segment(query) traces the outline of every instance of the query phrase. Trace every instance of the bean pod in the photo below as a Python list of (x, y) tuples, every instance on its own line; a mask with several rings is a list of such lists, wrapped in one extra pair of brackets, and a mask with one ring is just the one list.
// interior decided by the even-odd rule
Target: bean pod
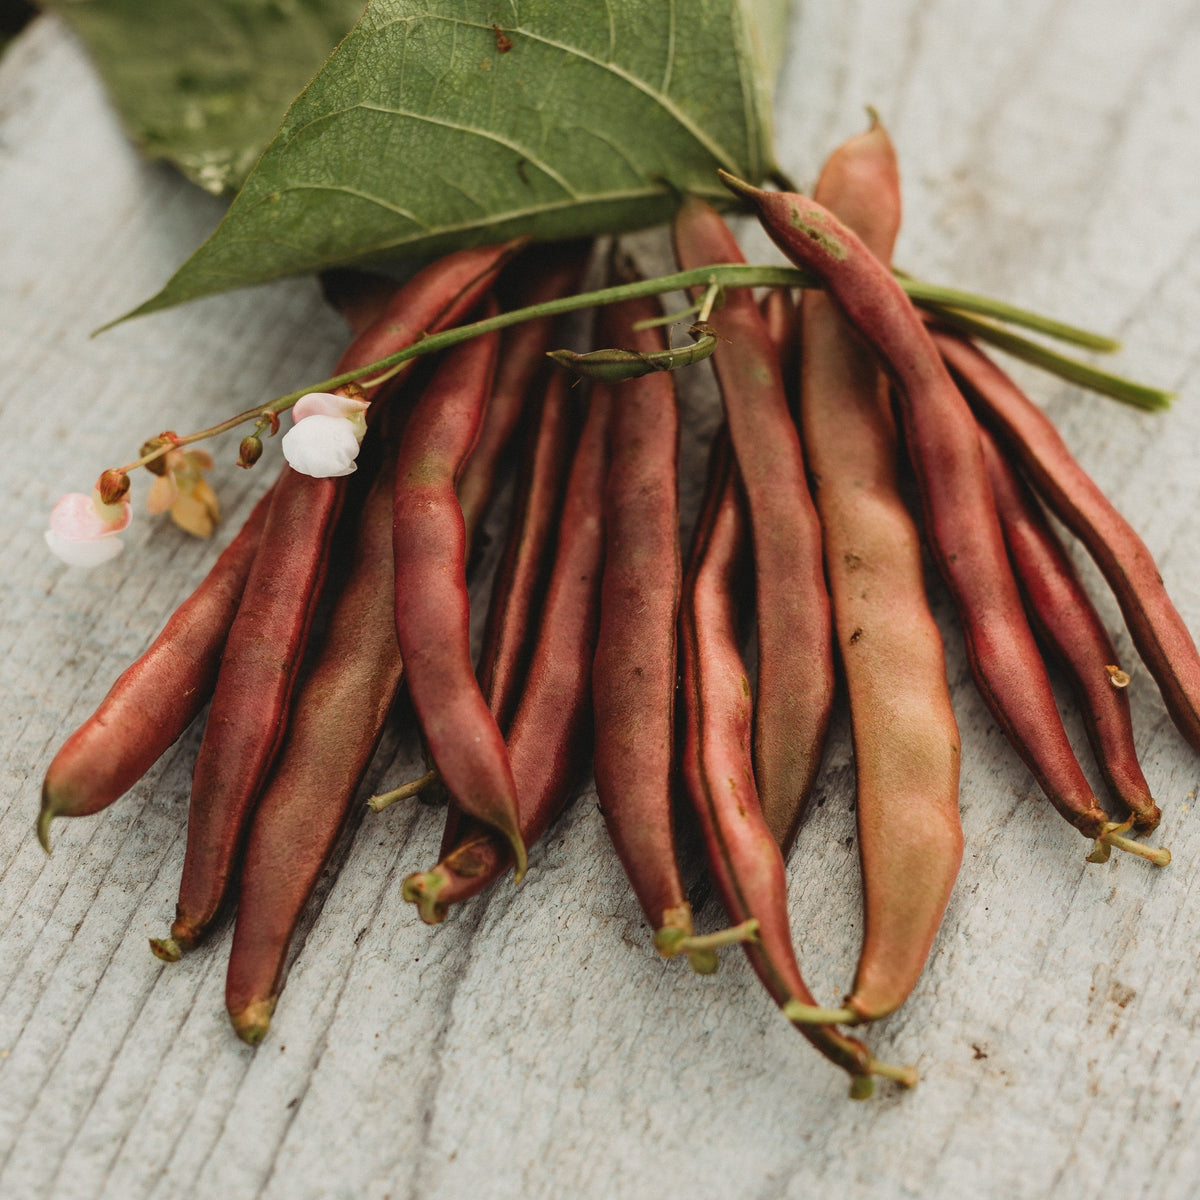
[(215, 684), (225, 642), (259, 546), (271, 498), (270, 491), (260, 499), (242, 529), (223, 552), (196, 591), (179, 607), (147, 651), (119, 677), (94, 713), (68, 739), (47, 768), (36, 830), (43, 846), (49, 852), (49, 826), (55, 817), (92, 815), (106, 808), (133, 786), (184, 731), (207, 702)]
[(1149, 549), (1078, 463), (1048, 419), (986, 355), (958, 337), (938, 331), (934, 341), (986, 423), (994, 429), (1021, 464), (1043, 500), (1058, 519), (1079, 538), (1097, 564), (1116, 597), (1136, 647), (1158, 685), (1173, 722), (1193, 747), (1200, 751), (1200, 659), (1195, 642), (1171, 600)]
[[(710, 317), (719, 341), (713, 357), (738, 470), (746, 494), (753, 545), (758, 647), (758, 671), (754, 729), (755, 776), (765, 819), (786, 854), (794, 840), (820, 764), (835, 694), (830, 606), (822, 560), (820, 524), (809, 492), (799, 435), (789, 409), (777, 347), (749, 289), (729, 289), (724, 307)], [(674, 225), (675, 252), (682, 268), (744, 261), (733, 234), (712, 207), (695, 197), (682, 203)]]
[(728, 185), (753, 205), (770, 236), (797, 265), (811, 269), (896, 381), (908, 448), (920, 488), (927, 536), (936, 562), (959, 611), (974, 679), (989, 709), (1060, 814), (1088, 838), (1102, 838), (1111, 831), (1105, 814), (1097, 803), (1068, 740), (1009, 565), (972, 414), (954, 384), (917, 313), (893, 277), (853, 233), (818, 204), (802, 196), (764, 192), (721, 173)]
[(686, 789), (701, 826), (710, 867), (728, 915), (734, 923), (757, 922), (757, 937), (745, 943), (745, 952), (771, 996), (814, 1047), (852, 1076), (852, 1096), (863, 1099), (871, 1093), (871, 1074), (886, 1074), (912, 1085), (916, 1077), (875, 1062), (864, 1044), (839, 1032), (832, 1023), (853, 1016), (847, 1011), (818, 1009), (796, 963), (788, 920), (785, 870), (781, 851), (766, 823), (758, 801), (751, 764), (750, 741), (752, 704), (748, 678), (738, 649), (734, 597), (746, 535), (735, 473), (718, 441), (704, 513), (699, 522), (681, 610), (681, 692), (684, 721), (683, 775)]
[[(657, 933), (690, 935), (693, 923), (677, 865), (672, 814), (677, 623), (680, 582), (678, 467), (679, 413), (673, 382), (668, 374), (653, 373), (626, 381), (614, 390), (612, 458), (605, 499), (606, 549), (598, 643), (594, 662), (595, 776), (600, 805), (608, 831), (646, 918)], [(609, 343), (650, 354), (663, 348), (657, 329), (634, 329), (636, 323), (658, 317), (657, 306), (647, 301), (628, 301), (607, 310), (605, 327)]]
[[(556, 552), (529, 669), (507, 740), (517, 790), (520, 831), (526, 844), (533, 846), (561, 810), (586, 763), (591, 702), (592, 661), (596, 646), (604, 549), (603, 497), (608, 467), (608, 427), (612, 400), (604, 388), (593, 389), (587, 419), (579, 440), (561, 510)], [(444, 919), (448, 907), (479, 893), (513, 862), (506, 843), (475, 823), (460, 830), (453, 846), (444, 849), (441, 861), (432, 869), (405, 879), (403, 897), (416, 905), (422, 919), (432, 924)]]
[(327, 632), (311, 672), (298, 690), (280, 757), (254, 814), (240, 876), (237, 917), (226, 983), (226, 1004), (232, 1024), (241, 1038), (254, 1045), (264, 1037), (276, 1002), (288, 948), (305, 907), (336, 844), (400, 686), (403, 668), (395, 635), (391, 538), (392, 470), (384, 470), (376, 480), (358, 523), (353, 562), (329, 616)]
[(1095, 758), (1111, 789), (1134, 814), (1134, 827), (1141, 833), (1156, 828), (1162, 815), (1153, 799), (1137, 758), (1128, 695), (1120, 681), (1129, 679), (1119, 670), (1116, 650), (1067, 553), (1029, 489), (987, 432), (980, 432), (992, 488), (1010, 556), (1036, 630), (1068, 674), (1082, 710)]
[[(822, 527), (837, 638), (849, 696), (857, 778), (857, 818), (864, 890), (864, 937), (849, 1005), (861, 1020), (879, 1019), (906, 1000), (922, 971), (943, 916), (961, 862), (963, 839), (958, 810), (960, 739), (951, 703), (941, 638), (926, 599), (919, 533), (900, 495), (897, 476), (898, 446), (886, 380), (828, 297), (815, 289), (802, 297), (800, 414)], [(819, 177), (815, 197), (858, 233), (877, 260), (889, 262), (900, 221), (899, 177), (893, 147), (883, 127), (877, 124), (833, 153)]]
[(502, 735), (477, 682), (470, 654), (465, 525), (455, 489), (458, 477), (474, 445), (491, 387), (499, 338), (494, 332), (453, 348), (442, 361), (409, 418), (397, 460), (393, 516), (393, 548), (397, 585), (395, 614), (398, 643), (406, 666), (408, 689), (430, 755), (448, 792), (466, 813), (501, 831), (514, 852), (518, 880), (525, 871), (525, 848), (518, 827), (515, 786)]
[[(230, 629), (201, 748), (194, 769), (184, 866), (171, 937), (151, 940), (152, 951), (165, 961), (174, 961), (203, 935), (216, 915), (228, 889), (250, 813), (281, 743), (293, 685), (326, 566), (330, 541), (344, 500), (345, 478), (315, 479), (286, 468), (275, 488), (259, 552), (250, 573), (239, 612)], [(423, 333), (461, 320), (479, 301), (518, 245), (510, 244), (455, 253), (424, 269), (399, 290), (382, 316), (354, 340), (338, 362), (339, 372), (362, 366), (418, 340)], [(384, 386), (393, 390), (403, 371)]]

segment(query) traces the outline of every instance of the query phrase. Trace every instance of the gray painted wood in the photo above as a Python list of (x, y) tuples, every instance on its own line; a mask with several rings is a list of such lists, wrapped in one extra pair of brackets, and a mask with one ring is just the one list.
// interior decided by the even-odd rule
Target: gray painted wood
[[(120, 803), (98, 818), (60, 824), (49, 860), (31, 836), (39, 779), (54, 749), (202, 576), (215, 550), (140, 515), (122, 559), (89, 575), (57, 566), (40, 539), (49, 506), (163, 427), (191, 428), (323, 373), (346, 335), (307, 280), (210, 300), (87, 340), (89, 331), (150, 293), (219, 218), (219, 206), (128, 147), (78, 46), (58, 24), (43, 18), (0, 61), (0, 310), (6, 491), (0, 626), (0, 1196), (152, 1198), (659, 1196), (1193, 1196), (1200, 1173), (1200, 989), (1197, 971), (1200, 764), (1172, 727), (1144, 670), (1133, 681), (1138, 740), (1176, 862), (1160, 873), (1118, 855), (1104, 868), (1084, 864), (1085, 843), (1048, 808), (973, 694), (944, 597), (936, 595), (963, 734), (966, 859), (932, 962), (908, 1005), (870, 1034), (879, 1056), (919, 1066), (920, 1088), (850, 1105), (843, 1082), (777, 1015), (738, 954), (707, 980), (654, 956), (588, 791), (536, 851), (524, 886), (502, 885), (432, 929), (399, 898), (402, 876), (433, 861), (441, 822), (427, 809), (395, 810), (356, 826), (307, 921), (269, 1039), (255, 1052), (233, 1038), (222, 1009), (229, 927), (180, 964), (164, 968), (145, 947), (169, 922), (181, 860), (194, 730)], [(898, 260), (926, 277), (1008, 297), (1126, 338), (1120, 369), (1180, 390), (1173, 413), (1149, 418), (1023, 372), (1078, 454), (1146, 538), (1185, 617), (1200, 628), (1200, 527), (1194, 519), (1200, 434), (1200, 169), (1200, 9), (1188, 0), (806, 0), (795, 17), (778, 115), (782, 165), (803, 182), (874, 103), (893, 131), (905, 170), (906, 220)], [(789, 865), (792, 915), (813, 991), (832, 1001), (850, 982), (860, 929), (851, 758), (844, 717), (835, 730), (817, 803)], [(271, 472), (236, 472), (227, 447), (217, 479), (231, 534)], [(404, 779), (417, 761), (410, 731), (387, 739), (369, 784)], [(711, 424), (711, 389), (694, 393), (694, 426)], [(694, 853), (685, 868), (704, 898)]]

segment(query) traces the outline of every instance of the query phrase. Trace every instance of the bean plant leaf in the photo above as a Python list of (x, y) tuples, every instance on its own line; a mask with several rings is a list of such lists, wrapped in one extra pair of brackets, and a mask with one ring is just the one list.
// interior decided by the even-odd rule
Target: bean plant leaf
[(548, 240), (644, 227), (668, 219), (681, 193), (692, 190), (726, 206), (730, 198), (715, 177), (718, 166), (757, 181), (771, 170), (770, 89), (782, 49), (788, 0), (372, 0), (359, 22), (295, 102), (220, 226), (158, 294), (129, 315), (139, 315), (218, 291), (336, 265), (385, 265), (521, 235)]
[(365, 0), (40, 0), (43, 6), (62, 15), (86, 44), (131, 137), (149, 158), (170, 160), (198, 185), (216, 194), (236, 192), (279, 127), (291, 101), (318, 70), (364, 10)]

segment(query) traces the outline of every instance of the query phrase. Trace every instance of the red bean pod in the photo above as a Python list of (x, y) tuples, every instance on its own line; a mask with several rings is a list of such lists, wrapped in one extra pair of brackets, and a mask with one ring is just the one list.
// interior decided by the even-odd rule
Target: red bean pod
[[(254, 804), (282, 739), (289, 700), (326, 570), (329, 539), (344, 496), (340, 480), (302, 476), (287, 467), (276, 485), (259, 549), (227, 641), (193, 777), (184, 865), (175, 917), (169, 938), (150, 941), (155, 955), (172, 962), (196, 943), (215, 917), (230, 884), (239, 846)], [(328, 520), (328, 531), (315, 539), (310, 534), (309, 522)]]
[(848, 228), (807, 197), (761, 191), (721, 173), (729, 186), (752, 203), (769, 235), (794, 262), (813, 271), (897, 383), (908, 448), (920, 488), (927, 535), (936, 562), (959, 611), (973, 675), (989, 709), (1060, 814), (1088, 838), (1108, 835), (1108, 819), (1097, 803), (1070, 746), (1010, 568), (983, 461), (975, 421), (916, 312), (893, 276)]
[[(896, 1009), (910, 994), (922, 971), (943, 916), (961, 862), (963, 841), (958, 805), (961, 747), (946, 676), (943, 645), (926, 597), (919, 533), (899, 493), (897, 437), (886, 380), (826, 294), (811, 290), (802, 299), (800, 415), (822, 526), (836, 632), (850, 702), (857, 780), (856, 809), (864, 891), (864, 933), (853, 989), (846, 1003), (863, 1020), (874, 1020)], [(845, 143), (826, 163), (816, 187), (816, 198), (858, 233), (877, 260), (889, 262), (900, 222), (899, 176), (894, 151), (885, 130), (876, 123), (868, 132)]]
[[(230, 629), (202, 745), (194, 769), (184, 867), (171, 937), (151, 940), (152, 951), (171, 962), (195, 943), (213, 921), (226, 893), (248, 818), (282, 739), (292, 689), (327, 562), (328, 550), (345, 491), (345, 478), (320, 479), (299, 474), (288, 467), (276, 485), (259, 552), (250, 573), (239, 612)], [(475, 307), (519, 243), (454, 253), (421, 271), (399, 290), (384, 314), (352, 342), (337, 364), (339, 372), (367, 364), (419, 339), (425, 332), (454, 323)], [(394, 388), (399, 375), (384, 386)]]
[(554, 372), (548, 379), (520, 469), (504, 556), (496, 569), (480, 661), (480, 685), (499, 726), (506, 729), (520, 696), (530, 643), (537, 631), (537, 612), (551, 564), (554, 532), (561, 514), (560, 508), (571, 457), (572, 404), (568, 395), (569, 379), (563, 372)]
[(237, 917), (226, 981), (226, 1005), (234, 1028), (242, 1039), (254, 1045), (264, 1037), (275, 1005), (290, 942), (305, 907), (336, 844), (400, 686), (403, 669), (395, 634), (391, 537), (392, 470), (388, 468), (376, 479), (358, 523), (353, 560), (343, 587), (330, 612), (327, 632), (311, 671), (298, 690), (280, 756), (253, 816), (240, 878)]
[[(557, 374), (549, 378), (523, 450), (511, 512), (505, 550), (495, 572), (477, 673), (482, 691), (501, 731), (505, 731), (518, 701), (536, 623), (537, 611), (549, 566), (550, 546), (568, 464), (569, 416), (563, 379)], [(453, 801), (448, 803), (441, 850), (446, 854), (458, 839), (462, 813)]]
[(734, 594), (747, 539), (734, 466), (719, 444), (714, 454), (705, 509), (699, 522), (681, 608), (681, 691), (684, 720), (683, 776), (689, 797), (700, 823), (710, 866), (726, 911), (733, 922), (757, 921), (757, 939), (744, 944), (746, 954), (770, 994), (815, 1048), (851, 1075), (855, 1097), (870, 1095), (872, 1072), (888, 1074), (910, 1084), (916, 1081), (910, 1072), (898, 1072), (875, 1063), (864, 1044), (839, 1032), (832, 1023), (852, 1016), (848, 1011), (817, 1009), (796, 962), (788, 919), (786, 880), (782, 853), (759, 806), (751, 760), (752, 703), (749, 682), (738, 648)]
[[(458, 251), (441, 258), (418, 272), (397, 291), (381, 315), (363, 332), (357, 336), (338, 361), (335, 374), (358, 368), (386, 357), (420, 340), (425, 334), (441, 331), (462, 322), (488, 293), (500, 272), (526, 245), (522, 239), (498, 245)], [(417, 360), (409, 360), (381, 388), (365, 388), (365, 398), (372, 399), (383, 390), (394, 391)]]
[(1116, 650), (1067, 553), (1030, 490), (985, 430), (980, 433), (992, 488), (1009, 553), (1035, 629), (1068, 674), (1081, 707), (1095, 759), (1111, 789), (1134, 814), (1134, 826), (1140, 833), (1154, 830), (1162, 815), (1153, 799), (1137, 758), (1128, 696), (1123, 686)]
[(474, 445), (490, 391), (499, 340), (498, 334), (487, 334), (453, 348), (442, 361), (413, 410), (404, 433), (397, 462), (393, 517), (393, 552), (398, 586), (395, 607), (397, 636), (406, 669), (408, 690), (431, 758), (446, 788), (462, 811), (499, 830), (512, 846), (518, 880), (525, 871), (525, 852), (517, 816), (516, 789), (503, 738), (476, 679), (470, 652), (465, 525), (455, 488), (458, 476)]
[(1058, 519), (1079, 538), (1097, 564), (1116, 597), (1136, 647), (1158, 685), (1173, 722), (1193, 747), (1200, 751), (1200, 657), (1192, 637), (1168, 594), (1148, 547), (1077, 462), (1045, 414), (984, 354), (958, 337), (938, 331), (935, 342), (977, 408), (983, 421), (996, 431), (1011, 454), (1018, 459), (1042, 499)]
[[(576, 449), (561, 510), (555, 560), (548, 584), (536, 641), (524, 687), (507, 739), (518, 795), (520, 830), (526, 845), (534, 845), (565, 805), (586, 761), (590, 728), (592, 664), (599, 622), (600, 582), (604, 557), (603, 495), (608, 468), (608, 430), (611, 399), (606, 388), (596, 387), (590, 397), (587, 418)], [(421, 918), (430, 924), (442, 921), (449, 906), (477, 894), (513, 863), (505, 842), (473, 823), (465, 827), (434, 869), (407, 877), (403, 897), (417, 905)]]
[[(553, 536), (569, 462), (570, 420), (565, 376), (557, 372), (549, 376), (522, 451), (504, 554), (495, 572), (477, 673), (481, 690), (502, 733), (506, 730), (520, 696), (532, 641), (537, 631), (537, 613), (550, 565)], [(441, 851), (445, 855), (458, 839), (462, 813), (452, 800), (447, 806)]]
[[(758, 646), (758, 673), (754, 722), (754, 773), (765, 819), (786, 854), (794, 840), (821, 761), (835, 693), (831, 616), (822, 558), (820, 523), (808, 488), (800, 440), (784, 389), (778, 350), (749, 289), (729, 289), (724, 306), (709, 319), (720, 340), (713, 355), (738, 471), (746, 493), (753, 544)], [(674, 226), (675, 249), (681, 268), (745, 261), (734, 237), (718, 213), (703, 201), (689, 196), (681, 205)]]
[[(525, 402), (537, 378), (545, 369), (545, 354), (554, 333), (556, 318), (548, 317), (528, 321), (503, 331), (491, 397), (475, 449), (459, 478), (458, 493), (466, 524), (469, 545), (494, 491), (499, 463), (517, 427)], [(585, 241), (531, 248), (520, 262), (520, 281), (514, 290), (511, 307), (532, 306), (567, 295), (578, 285), (592, 245)]]
[[(602, 586), (600, 628), (592, 678), (595, 719), (595, 777), (601, 809), (612, 841), (652, 929), (692, 933), (692, 921), (676, 858), (672, 813), (677, 622), (680, 581), (678, 462), (679, 416), (676, 394), (669, 373), (653, 373), (629, 380), (614, 389), (611, 464), (605, 497), (606, 553)], [(650, 301), (628, 301), (607, 310), (605, 325), (608, 343), (648, 354), (663, 349), (658, 329), (633, 330), (634, 322), (658, 317), (658, 307)]]
[(224, 551), (194, 593), (180, 605), (148, 650), (119, 677), (94, 713), (66, 741), (46, 770), (37, 827), (42, 846), (49, 852), (49, 827), (54, 817), (91, 815), (105, 809), (134, 785), (189, 725), (211, 696), (228, 631), (234, 619), (259, 544), (270, 501), (270, 491), (259, 500), (242, 529)]
[(779, 357), (782, 377), (786, 388), (790, 388), (791, 382), (798, 373), (800, 344), (798, 337), (798, 309), (791, 291), (785, 288), (771, 288), (760, 303), (760, 309), (770, 337)]

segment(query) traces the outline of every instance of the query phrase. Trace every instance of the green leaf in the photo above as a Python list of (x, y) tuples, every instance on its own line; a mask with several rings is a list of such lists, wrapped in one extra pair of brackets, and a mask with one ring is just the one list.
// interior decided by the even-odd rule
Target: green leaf
[(298, 92), (312, 77), (363, 11), (365, 0), (42, 0), (43, 6), (61, 14), (84, 41), (97, 64), (129, 134), (149, 158), (170, 160), (195, 182), (214, 194), (232, 193), (243, 183)]
[(156, 296), (129, 315), (139, 315), (222, 290), (335, 265), (384, 265), (520, 235), (548, 240), (644, 227), (669, 219), (681, 191), (694, 191), (725, 205), (730, 199), (715, 177), (717, 166), (759, 180), (773, 168), (769, 129), (771, 61), (779, 61), (787, 0), (372, 0), (362, 19), (296, 101), (219, 228)]

